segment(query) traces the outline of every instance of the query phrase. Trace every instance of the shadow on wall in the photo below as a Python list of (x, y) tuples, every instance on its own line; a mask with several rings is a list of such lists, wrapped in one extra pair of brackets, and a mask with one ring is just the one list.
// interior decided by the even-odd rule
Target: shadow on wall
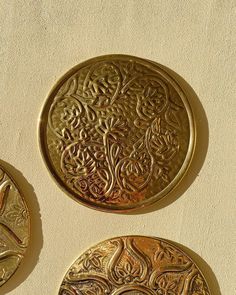
[(165, 239), (175, 245), (181, 250), (187, 254), (199, 268), (206, 280), (211, 293), (211, 295), (221, 295), (221, 293), (219, 285), (215, 275), (210, 267), (207, 263), (207, 262), (202, 259), (199, 255), (190, 249), (184, 246), (183, 245), (170, 240)]
[(1, 164), (15, 181), (27, 204), (28, 209), (29, 209), (31, 225), (31, 231), (30, 242), (24, 258), (19, 268), (15, 273), (0, 289), (0, 294), (6, 294), (16, 288), (22, 283), (23, 283), (33, 270), (37, 264), (39, 257), (40, 252), (42, 248), (43, 244), (42, 225), (39, 206), (36, 195), (32, 186), (25, 178), (22, 173), (15, 168), (9, 164), (1, 160)]
[(195, 151), (191, 162), (188, 170), (183, 178), (179, 184), (165, 197), (164, 197), (152, 205), (146, 208), (136, 210), (133, 212), (127, 213), (132, 215), (135, 214), (143, 214), (159, 210), (169, 205), (178, 199), (190, 186), (194, 181), (198, 175), (202, 167), (205, 160), (208, 148), (209, 135), (209, 131), (207, 118), (203, 107), (197, 95), (191, 87), (183, 78), (173, 71), (166, 67), (159, 64), (157, 65), (171, 75), (180, 86), (186, 95), (191, 105), (193, 112), (196, 124), (196, 134), (197, 134)]

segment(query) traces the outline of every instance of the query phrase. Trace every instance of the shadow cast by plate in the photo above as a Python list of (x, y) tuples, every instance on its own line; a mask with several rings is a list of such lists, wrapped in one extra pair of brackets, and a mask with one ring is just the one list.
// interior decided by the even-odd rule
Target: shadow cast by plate
[(204, 163), (206, 156), (208, 148), (209, 136), (209, 131), (207, 118), (203, 107), (197, 95), (189, 84), (179, 75), (172, 70), (162, 65), (157, 65), (162, 68), (175, 79), (182, 89), (190, 102), (192, 108), (195, 121), (196, 125), (196, 142), (194, 154), (188, 170), (178, 185), (169, 193), (164, 197), (153, 204), (144, 208), (142, 208), (126, 213), (130, 215), (144, 214), (159, 210), (173, 203), (182, 195), (187, 191), (190, 186), (194, 181), (198, 175)]
[(188, 255), (198, 267), (202, 273), (206, 280), (211, 293), (211, 295), (221, 295), (221, 291), (216, 277), (213, 271), (206, 261), (196, 253), (192, 250), (183, 245), (173, 241), (166, 239), (165, 238), (166, 241), (171, 243), (177, 246), (177, 247)]
[(24, 258), (21, 263), (18, 270), (15, 273), (0, 289), (0, 294), (6, 294), (16, 288), (23, 283), (33, 270), (37, 264), (39, 259), (39, 255), (41, 251), (43, 244), (42, 224), (41, 220), (40, 209), (37, 197), (32, 186), (26, 179), (21, 172), (9, 164), (0, 159), (1, 166), (5, 168), (7, 173), (13, 178), (16, 183), (26, 202), (30, 215), (31, 226), (30, 239), (29, 245)]

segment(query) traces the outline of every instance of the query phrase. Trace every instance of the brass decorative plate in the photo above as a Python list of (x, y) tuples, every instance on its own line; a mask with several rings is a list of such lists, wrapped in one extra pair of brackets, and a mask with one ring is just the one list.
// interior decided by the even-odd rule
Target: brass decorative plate
[(39, 130), (41, 150), (47, 166), (59, 185), (71, 196), (78, 201), (93, 208), (108, 211), (124, 211), (141, 207), (159, 200), (174, 188), (183, 176), (191, 161), (195, 142), (195, 128), (191, 109), (186, 96), (175, 80), (157, 64), (136, 57), (121, 55), (109, 55), (95, 58), (80, 64), (72, 69), (60, 79), (49, 95), (42, 111)]
[(208, 286), (202, 274), (196, 264), (182, 251), (172, 244), (162, 239), (156, 238), (137, 236), (126, 236), (104, 241), (85, 252), (70, 268), (64, 278), (60, 288), (59, 295), (122, 295), (206, 295), (211, 295)]
[(23, 258), (27, 248), (29, 240), (30, 230), (30, 224), (29, 213), (27, 207), (23, 198), (16, 185), (9, 175), (6, 173), (2, 167), (0, 167), (0, 287), (14, 274)]

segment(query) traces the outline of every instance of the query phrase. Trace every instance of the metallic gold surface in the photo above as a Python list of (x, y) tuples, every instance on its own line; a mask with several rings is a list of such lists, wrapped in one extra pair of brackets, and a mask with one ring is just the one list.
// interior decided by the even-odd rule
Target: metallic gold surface
[(47, 166), (59, 185), (71, 196), (78, 201), (93, 208), (108, 211), (124, 211), (142, 207), (157, 201), (173, 189), (182, 178), (188, 167), (192, 157), (195, 141), (195, 128), (191, 109), (188, 100), (180, 87), (172, 77), (157, 64), (140, 58), (122, 55), (110, 55), (95, 58), (78, 65), (71, 70), (61, 78), (49, 95), (42, 111), (40, 122), (40, 142), (41, 150)]
[(185, 253), (169, 242), (158, 238), (145, 237), (141, 236), (129, 236), (125, 237), (119, 237), (104, 241), (90, 249), (80, 256), (70, 268), (64, 278), (58, 294), (61, 295), (73, 295), (77, 294), (84, 295), (169, 295), (210, 295), (210, 291), (204, 277), (197, 266)]
[(26, 205), (24, 200), (15, 183), (10, 177), (4, 170), (4, 168), (0, 167), (0, 287), (12, 276), (19, 266), (20, 263), (23, 258), (27, 248), (29, 240), (30, 230), (30, 226), (29, 213)]

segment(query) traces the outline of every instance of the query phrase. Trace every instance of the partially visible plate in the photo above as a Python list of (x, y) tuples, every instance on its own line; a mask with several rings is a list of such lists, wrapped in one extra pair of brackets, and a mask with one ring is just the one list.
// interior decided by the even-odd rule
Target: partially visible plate
[(58, 295), (74, 295), (78, 294), (85, 295), (98, 295), (102, 294), (111, 295), (172, 295), (210, 295), (210, 291), (206, 281), (198, 267), (191, 258), (173, 244), (159, 238), (146, 237), (142, 236), (126, 236), (124, 237), (119, 237), (104, 241), (92, 247), (79, 257), (72, 265), (67, 272), (60, 287)]
[(29, 242), (30, 232), (30, 223), (29, 212), (27, 206), (23, 197), (14, 181), (8, 174), (4, 169), (4, 168), (0, 166), (0, 286), (7, 282), (11, 276), (15, 273), (21, 262), (24, 257)]

